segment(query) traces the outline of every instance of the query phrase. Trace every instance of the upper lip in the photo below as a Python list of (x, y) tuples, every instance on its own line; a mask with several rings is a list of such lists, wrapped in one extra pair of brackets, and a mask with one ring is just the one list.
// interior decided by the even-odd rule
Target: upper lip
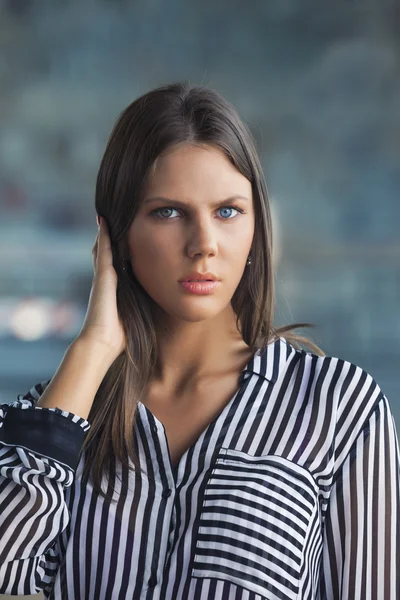
[(192, 272), (179, 281), (184, 281), (195, 280), (193, 281), (200, 280), (209, 280), (218, 281), (218, 278), (212, 273), (208, 272), (204, 273), (196, 272)]

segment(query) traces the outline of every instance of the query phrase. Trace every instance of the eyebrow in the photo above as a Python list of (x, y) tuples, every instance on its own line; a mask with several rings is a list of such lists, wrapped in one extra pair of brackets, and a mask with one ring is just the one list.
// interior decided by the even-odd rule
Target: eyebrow
[[(190, 205), (189, 204), (178, 200), (172, 199), (167, 198), (162, 196), (155, 196), (157, 197), (152, 197), (145, 200), (142, 204), (147, 205), (159, 201), (163, 201), (163, 202), (175, 204), (182, 207), (186, 207)], [(249, 198), (241, 195), (235, 195), (220, 201), (213, 203), (213, 206), (217, 206), (229, 203), (235, 200), (240, 199), (244, 200), (249, 201)]]

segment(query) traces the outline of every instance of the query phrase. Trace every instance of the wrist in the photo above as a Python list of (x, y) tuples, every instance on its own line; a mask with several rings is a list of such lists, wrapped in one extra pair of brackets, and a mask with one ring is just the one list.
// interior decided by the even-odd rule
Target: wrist
[(74, 353), (80, 354), (87, 359), (90, 357), (98, 362), (102, 366), (108, 369), (115, 360), (117, 358), (115, 350), (105, 343), (86, 334), (79, 334), (68, 348)]

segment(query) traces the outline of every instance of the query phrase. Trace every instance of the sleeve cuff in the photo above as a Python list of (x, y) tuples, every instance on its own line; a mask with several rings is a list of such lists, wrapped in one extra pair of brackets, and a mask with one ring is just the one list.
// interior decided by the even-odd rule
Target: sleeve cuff
[(7, 406), (7, 413), (0, 429), (0, 441), (6, 445), (23, 447), (27, 450), (57, 461), (66, 465), (75, 471), (78, 465), (80, 452), (86, 432), (90, 429), (90, 425), (88, 421), (72, 413), (57, 408), (29, 407), (29, 402), (23, 403), (19, 402)]

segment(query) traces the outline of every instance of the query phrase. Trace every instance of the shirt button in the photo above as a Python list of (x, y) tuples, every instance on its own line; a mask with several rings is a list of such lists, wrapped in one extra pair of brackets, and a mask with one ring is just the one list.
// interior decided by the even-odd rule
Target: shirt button
[(167, 488), (163, 491), (162, 496), (163, 498), (167, 498), (172, 494), (172, 490), (169, 488)]
[(158, 434), (157, 426), (152, 426), (152, 431), (154, 434)]
[(156, 575), (152, 575), (150, 578), (148, 583), (150, 587), (155, 587), (157, 584), (157, 579)]

